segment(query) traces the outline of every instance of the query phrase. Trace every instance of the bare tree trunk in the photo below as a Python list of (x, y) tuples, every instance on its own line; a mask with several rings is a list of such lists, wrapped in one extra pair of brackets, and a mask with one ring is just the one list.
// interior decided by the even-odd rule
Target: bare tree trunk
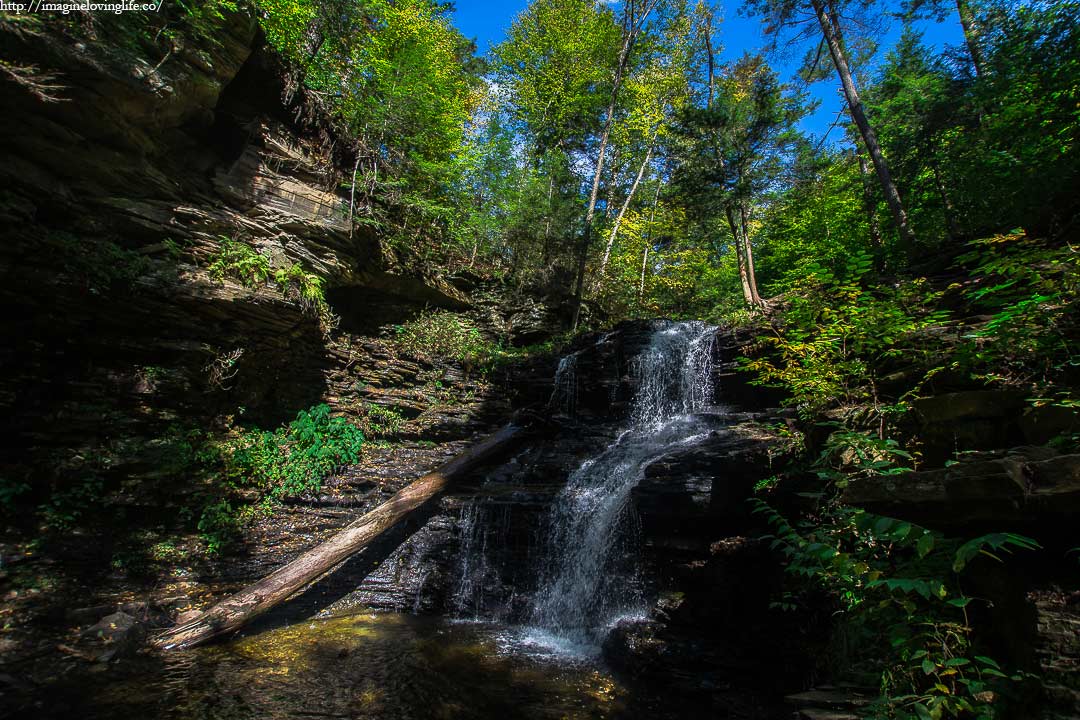
[(744, 248), (743, 253), (746, 263), (749, 286), (753, 306), (760, 307), (764, 305), (757, 288), (752, 246), (749, 239), (747, 223), (747, 211), (744, 204), (740, 204), (739, 208), (741, 232), (741, 240)]
[(598, 272), (598, 276), (596, 284), (596, 290), (600, 289), (605, 279), (606, 269), (621, 223), (630, 205), (652, 156), (653, 147), (650, 146), (636, 176), (634, 181), (617, 215), (609, 236)]
[(624, 7), (625, 18), (624, 22), (625, 34), (614, 75), (611, 95), (598, 152), (598, 157), (585, 216), (582, 238), (580, 245), (575, 289), (572, 328), (577, 329), (580, 319), (580, 312), (583, 299), (584, 279), (591, 236), (591, 227), (594, 217), (601, 176), (603, 171), (607, 147), (613, 122), (619, 94), (634, 43), (648, 16), (656, 6), (658, 0), (645, 0), (645, 5), (640, 16), (634, 19), (635, 0), (626, 0)]
[(232, 632), (278, 604), (369, 544), (441, 492), (449, 483), (495, 457), (522, 438), (524, 433), (521, 427), (508, 425), (429, 474), (425, 475), (404, 488), (388, 500), (343, 529), (329, 540), (307, 551), (263, 579), (213, 606), (193, 620), (168, 630), (152, 639), (151, 644), (158, 649), (169, 650), (196, 646), (218, 636)]
[(355, 204), (356, 182), (358, 170), (361, 158), (360, 150), (357, 146), (356, 153), (356, 158), (352, 175), (352, 179), (350, 195), (349, 218), (349, 234), (350, 240), (353, 236), (354, 228), (354, 212)]
[(650, 250), (649, 245), (645, 245), (643, 253), (638, 294), (638, 303), (639, 307), (643, 304), (643, 300), (647, 263)]
[(661, 178), (658, 178), (646, 231), (638, 295), (638, 303), (639, 307), (642, 305), (644, 292), (647, 262), (650, 251), (653, 226), (660, 192), (663, 184)]
[(615, 204), (615, 194), (618, 188), (618, 184), (617, 180), (619, 173), (621, 160), (618, 145), (612, 147), (610, 155), (610, 161), (608, 165), (611, 169), (609, 181), (606, 189), (607, 194), (604, 211), (604, 216), (605, 220), (610, 219), (612, 215)]
[(737, 223), (735, 219), (733, 210), (730, 205), (725, 207), (725, 213), (732, 236), (732, 240), (736, 250), (738, 269), (745, 303), (751, 307), (755, 307), (754, 296), (750, 284), (747, 269), (746, 259), (744, 253), (744, 248), (741, 238), (741, 234)]
[(916, 240), (914, 233), (910, 226), (904, 205), (876, 136), (866, 116), (836, 31), (836, 26), (827, 11), (823, 0), (811, 0), (817, 18), (842, 84), (851, 115), (858, 129), (873, 163), (887, 203), (892, 213), (899, 232), (901, 243), (907, 253), (913, 251)]
[(549, 186), (547, 196), (547, 211), (545, 217), (544, 237), (542, 255), (542, 267), (548, 267), (550, 263), (550, 241), (552, 222), (552, 204), (554, 184), (554, 173), (549, 170)]
[(976, 77), (982, 76), (984, 69), (984, 60), (980, 46), (980, 32), (973, 12), (967, 0), (956, 0), (957, 9), (965, 40), (974, 69)]
[[(725, 203), (725, 212), (736, 253), (738, 270), (745, 303), (752, 308), (762, 305), (756, 286), (753, 267), (752, 250), (746, 234), (746, 218), (745, 209), (740, 205), (740, 217), (741, 223), (736, 221), (733, 208), (730, 203)], [(711, 109), (714, 101), (715, 83), (715, 60), (711, 35), (712, 12), (706, 18), (705, 41), (707, 60), (708, 86), (707, 107)], [(726, 167), (723, 158), (717, 148), (716, 154), (722, 170)]]

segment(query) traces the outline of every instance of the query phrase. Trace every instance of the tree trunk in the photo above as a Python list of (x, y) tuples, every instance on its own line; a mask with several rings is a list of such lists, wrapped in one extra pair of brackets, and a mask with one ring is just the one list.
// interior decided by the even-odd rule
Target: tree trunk
[[(753, 266), (752, 249), (746, 236), (746, 209), (740, 206), (741, 224), (737, 222), (730, 203), (725, 205), (725, 212), (736, 253), (738, 270), (745, 303), (752, 308), (763, 305), (757, 291)], [(715, 60), (711, 34), (712, 12), (706, 16), (705, 33), (705, 45), (706, 49), (708, 86), (707, 106), (710, 110), (714, 104), (715, 82)], [(721, 169), (725, 170), (726, 165), (718, 148), (713, 147)], [(720, 257), (717, 249), (718, 261)]]
[(983, 74), (984, 66), (984, 60), (980, 46), (979, 28), (973, 12), (967, 0), (956, 0), (957, 9), (965, 40), (977, 78)]
[(725, 207), (725, 213), (732, 236), (732, 240), (736, 250), (738, 269), (745, 303), (751, 307), (755, 307), (754, 297), (750, 286), (744, 249), (738, 225), (735, 220), (733, 210), (730, 205)]
[(653, 225), (655, 220), (656, 211), (658, 204), (659, 196), (662, 186), (662, 179), (658, 177), (646, 232), (640, 278), (638, 297), (638, 301), (639, 309), (643, 302), (645, 283), (647, 262), (650, 251)]
[(943, 179), (939, 163), (935, 157), (930, 160), (930, 165), (936, 188), (942, 203), (950, 240), (955, 241), (961, 237), (961, 233), (954, 206), (949, 196), (947, 188)]
[(837, 34), (836, 28), (825, 7), (824, 0), (810, 0), (817, 18), (842, 84), (844, 92), (852, 117), (858, 129), (873, 163), (887, 203), (893, 215), (904, 250), (909, 253), (913, 251), (916, 239), (909, 223), (906, 211), (877, 138), (866, 116)]
[(354, 233), (354, 219), (355, 199), (357, 174), (361, 159), (361, 152), (359, 146), (357, 146), (350, 193), (349, 218), (349, 237), (352, 238)]
[(572, 329), (577, 329), (580, 319), (580, 312), (583, 299), (584, 279), (591, 236), (591, 226), (594, 217), (600, 182), (603, 171), (607, 147), (609, 140), (620, 89), (634, 43), (648, 16), (655, 7), (658, 0), (647, 0), (642, 13), (636, 20), (633, 15), (635, 3), (631, 0), (627, 0), (624, 7), (626, 18), (624, 24), (626, 33), (616, 66), (611, 95), (598, 152), (598, 157), (587, 207), (579, 253), (573, 308)]
[(740, 216), (741, 238), (744, 248), (743, 252), (746, 263), (750, 292), (754, 307), (762, 307), (764, 304), (760, 296), (756, 283), (756, 275), (754, 263), (752, 246), (749, 239), (747, 224), (747, 211), (745, 205), (740, 204), (739, 209)]
[(605, 277), (606, 269), (621, 223), (641, 181), (652, 155), (654, 147), (650, 146), (636, 176), (634, 181), (617, 215), (609, 236), (599, 269), (596, 287), (598, 291), (601, 287)]
[(525, 432), (518, 426), (508, 425), (456, 457), (433, 472), (423, 476), (401, 490), (384, 503), (344, 528), (334, 537), (307, 551), (263, 579), (215, 605), (193, 620), (164, 632), (152, 639), (151, 644), (158, 649), (167, 650), (193, 647), (214, 638), (234, 631), (283, 601), (379, 537), (444, 490), (448, 484), (504, 451), (522, 438)]
[(542, 267), (547, 268), (550, 264), (551, 249), (550, 244), (553, 208), (552, 203), (554, 184), (554, 174), (549, 168), (549, 185), (547, 195), (547, 201), (545, 219), (544, 236), (542, 254)]

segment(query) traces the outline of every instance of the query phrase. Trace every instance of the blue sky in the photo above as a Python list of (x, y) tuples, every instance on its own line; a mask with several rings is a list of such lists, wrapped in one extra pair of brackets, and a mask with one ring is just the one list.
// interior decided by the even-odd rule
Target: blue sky
[[(505, 0), (498, 2), (486, 2), (482, 0), (456, 0), (455, 23), (464, 35), (477, 41), (479, 52), (483, 53), (502, 40), (514, 17), (528, 6), (527, 0)], [(746, 51), (756, 51), (765, 45), (759, 20), (739, 16), (740, 0), (725, 0), (721, 3), (724, 17), (722, 28), (723, 58), (736, 58)], [(810, 89), (811, 96), (821, 101), (820, 109), (802, 121), (803, 130), (820, 138), (827, 131), (842, 103), (839, 81), (833, 73), (828, 81), (814, 84)], [(954, 12), (941, 23), (923, 22), (919, 26), (927, 43), (939, 49), (947, 45), (958, 45), (962, 43), (962, 33)], [(788, 57), (771, 57), (770, 61), (785, 81), (790, 79), (802, 56), (801, 50)], [(899, 21), (893, 21), (881, 45), (880, 57), (895, 44), (901, 30)], [(840, 139), (840, 131), (832, 131), (829, 141)]]

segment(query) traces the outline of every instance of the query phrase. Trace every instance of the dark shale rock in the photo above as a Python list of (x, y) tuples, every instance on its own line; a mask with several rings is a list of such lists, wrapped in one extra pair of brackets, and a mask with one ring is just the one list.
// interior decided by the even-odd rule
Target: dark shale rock
[(937, 464), (953, 457), (958, 449), (966, 451), (991, 449), (1011, 446), (1023, 436), (1019, 420), (1028, 404), (1028, 392), (1013, 390), (973, 390), (936, 395), (915, 400), (912, 405), (918, 424), (917, 432), (924, 458), (928, 463)]
[(931, 527), (947, 530), (991, 528), (1027, 528), (1045, 531), (1065, 527), (1080, 509), (1080, 455), (1057, 455), (1047, 448), (1015, 448), (994, 459), (977, 459), (958, 463), (946, 468), (863, 479), (852, 482), (844, 493), (845, 501), (874, 512), (913, 521)]
[[(446, 361), (422, 366), (375, 337), (385, 325), (405, 322), (428, 307), (462, 311), (471, 307), (459, 289), (424, 270), (403, 268), (373, 232), (348, 227), (349, 199), (340, 182), (353, 168), (327, 118), (263, 46), (253, 16), (225, 12), (211, 41), (189, 47), (158, 65), (112, 49), (110, 42), (78, 43), (51, 26), (41, 31), (0, 24), (0, 55), (57, 76), (64, 102), (43, 102), (18, 82), (0, 81), (0, 131), (20, 141), (6, 146), (0, 177), (7, 194), (0, 204), (0, 223), (8, 230), (0, 249), (0, 310), (11, 324), (0, 351), (0, 464), (31, 484), (30, 502), (77, 480), (70, 466), (92, 456), (109, 455), (110, 489), (134, 477), (161, 474), (164, 435), (172, 428), (208, 427), (228, 416), (272, 428), (320, 401), (361, 417), (369, 404), (394, 409), (413, 422), (404, 433), (440, 441), (464, 438), (499, 421), (508, 409), (491, 385), (479, 384)], [(322, 327), (313, 313), (271, 281), (247, 287), (232, 279), (216, 280), (207, 272), (226, 237), (265, 253), (273, 270), (298, 263), (322, 281), (330, 307), (341, 319), (337, 329)], [(499, 311), (508, 316), (523, 312), (516, 305)], [(431, 390), (437, 379), (445, 393), (439, 398)]]
[(643, 479), (633, 491), (633, 500), (641, 518), (643, 535), (655, 550), (661, 547), (706, 549), (715, 539), (718, 531), (736, 534), (747, 527), (749, 507), (745, 500), (752, 495), (755, 483), (775, 473), (785, 456), (777, 436), (761, 423), (745, 422), (719, 428), (699, 444), (670, 454), (652, 463), (645, 471)]
[(1059, 595), (1040, 598), (1034, 604), (1037, 615), (1038, 642), (1036, 648), (1040, 673), (1043, 682), (1047, 708), (1043, 717), (1049, 720), (1056, 720), (1080, 716), (1080, 595), (1075, 594), (1067, 599)]
[(1029, 408), (1019, 419), (1020, 426), (1026, 441), (1033, 444), (1044, 444), (1068, 435), (1080, 434), (1080, 412), (1074, 408), (1069, 408), (1051, 405)]

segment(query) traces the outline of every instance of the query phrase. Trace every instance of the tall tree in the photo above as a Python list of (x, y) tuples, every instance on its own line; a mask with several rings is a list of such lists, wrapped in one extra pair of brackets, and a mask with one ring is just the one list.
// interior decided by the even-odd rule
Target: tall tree
[[(544, 229), (544, 258), (561, 264), (561, 257), (575, 257), (574, 251), (559, 252), (552, 245), (553, 239), (563, 235), (556, 221), (576, 223), (580, 217), (568, 217), (559, 203), (568, 171), (583, 164), (583, 157), (604, 127), (605, 110), (611, 93), (611, 69), (616, 63), (621, 32), (612, 13), (589, 0), (535, 0), (513, 23), (504, 42), (497, 46), (492, 53), (496, 81), (504, 94), (507, 111), (519, 127), (522, 141), (538, 170), (547, 175), (545, 207), (547, 212), (541, 222)], [(566, 262), (568, 272), (574, 262)]]
[[(724, 220), (735, 252), (744, 301), (753, 308), (763, 305), (757, 286), (751, 230), (755, 201), (778, 180), (796, 137), (792, 126), (802, 111), (798, 98), (786, 95), (775, 74), (760, 56), (744, 55), (741, 59), (722, 68), (720, 72), (710, 72), (706, 105), (685, 113), (678, 130), (682, 141), (675, 176), (676, 193), (692, 217), (696, 217), (707, 233), (717, 217)], [(718, 256), (722, 253), (719, 243), (713, 240)]]
[(982, 31), (977, 9), (970, 0), (910, 0), (904, 5), (905, 15), (910, 18), (929, 16), (941, 21), (954, 7), (960, 22), (969, 56), (977, 77), (985, 73), (985, 59), (982, 47)]
[[(658, 31), (651, 34), (641, 54), (640, 68), (627, 79), (625, 91), (626, 97), (624, 116), (613, 132), (613, 143), (641, 159), (628, 190), (625, 194), (612, 223), (596, 275), (595, 288), (599, 292), (606, 277), (607, 267), (623, 221), (643, 180), (649, 176), (651, 162), (667, 142), (674, 117), (691, 98), (691, 70), (699, 61), (695, 40), (702, 13), (702, 7), (693, 9), (683, 2), (669, 2), (661, 9), (666, 13), (658, 22)], [(613, 187), (619, 185), (614, 180), (609, 183)]]
[(592, 227), (606, 154), (620, 93), (629, 68), (635, 44), (643, 31), (650, 15), (660, 0), (624, 0), (622, 15), (622, 39), (616, 62), (614, 66), (609, 99), (600, 136), (592, 181), (587, 203), (578, 255), (573, 303), (572, 328), (578, 328), (583, 298), (584, 284)]
[[(765, 32), (774, 35), (816, 21), (840, 80), (849, 110), (873, 164), (887, 204), (892, 214), (903, 247), (908, 253), (913, 250), (916, 239), (908, 218), (908, 214), (876, 134), (867, 117), (845, 52), (837, 3), (829, 0), (770, 0), (746, 0), (745, 7), (752, 13), (765, 18)], [(802, 37), (806, 34), (800, 31), (798, 37)]]

